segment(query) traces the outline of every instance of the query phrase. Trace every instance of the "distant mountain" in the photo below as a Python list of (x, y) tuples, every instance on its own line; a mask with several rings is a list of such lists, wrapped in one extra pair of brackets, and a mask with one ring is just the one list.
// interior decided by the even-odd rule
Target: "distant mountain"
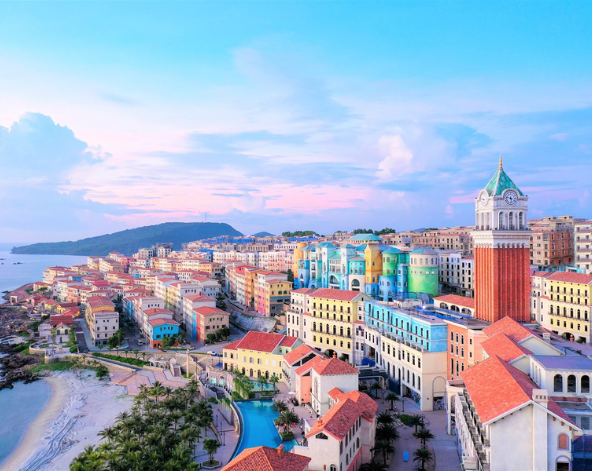
[(170, 222), (161, 224), (136, 228), (105, 235), (74, 241), (51, 243), (40, 243), (13, 248), (11, 253), (20, 254), (88, 255), (106, 256), (110, 251), (117, 251), (127, 255), (133, 255), (139, 248), (150, 247), (157, 243), (173, 243), (174, 250), (181, 249), (182, 243), (213, 237), (226, 236), (239, 236), (243, 235), (228, 224), (207, 222), (189, 223)]
[(264, 232), (259, 232), (250, 236), (255, 237), (264, 237), (273, 236), (275, 235), (268, 232), (262, 231)]

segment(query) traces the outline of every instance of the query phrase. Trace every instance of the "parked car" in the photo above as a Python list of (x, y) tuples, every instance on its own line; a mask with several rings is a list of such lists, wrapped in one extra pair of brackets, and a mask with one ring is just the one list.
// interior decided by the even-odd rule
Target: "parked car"
[(137, 343), (140, 347), (141, 346), (145, 345), (145, 343), (143, 339), (139, 339)]

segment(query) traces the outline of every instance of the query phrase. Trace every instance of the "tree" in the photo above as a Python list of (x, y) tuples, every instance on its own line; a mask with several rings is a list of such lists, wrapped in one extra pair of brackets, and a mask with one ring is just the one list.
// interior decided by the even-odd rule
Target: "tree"
[(413, 434), (416, 438), (420, 439), (423, 447), (427, 446), (426, 445), (426, 442), (435, 438), (435, 437), (431, 432), (430, 430), (424, 427), (423, 427)]
[(414, 426), (415, 426), (415, 432), (419, 431), (418, 430), (418, 426), (424, 426), (424, 419), (422, 415), (420, 414), (415, 414), (417, 415), (412, 415), (409, 421), (409, 425)]
[(221, 334), (221, 335), (224, 339), (228, 339), (230, 337), (231, 333), (230, 329), (228, 326), (224, 326), (219, 330)]
[(385, 441), (389, 443), (392, 443), (400, 439), (400, 435), (398, 429), (392, 424), (381, 424), (377, 427), (376, 436), (376, 440), (381, 441)]
[(391, 424), (395, 421), (394, 420), (393, 416), (389, 413), (385, 411), (386, 412), (379, 413), (377, 416), (377, 423), (380, 424)]
[(276, 385), (279, 381), (279, 378), (274, 374), (270, 377), (269, 382), (273, 385), (274, 391), (275, 392), (276, 390)]
[(177, 336), (177, 339), (180, 346), (184, 341), (187, 335), (187, 332), (183, 330), (180, 330)]
[(393, 445), (387, 441), (378, 441), (375, 445), (374, 449), (373, 447), (374, 452), (378, 452), (382, 454), (383, 458), (383, 462), (385, 466), (387, 462), (388, 458), (389, 455), (394, 453), (395, 449)]
[(138, 349), (134, 349), (133, 352), (134, 353), (136, 360), (138, 357), (139, 350)]
[(209, 453), (209, 463), (212, 464), (214, 460), (214, 456), (216, 452), (220, 446), (220, 443), (215, 439), (205, 439), (203, 443), (204, 450)]
[(267, 385), (267, 379), (264, 375), (260, 375), (258, 378), (258, 380), (261, 386), (261, 390), (264, 390), (266, 385)]
[(207, 340), (209, 344), (211, 344), (215, 343), (216, 337), (213, 333), (209, 333), (208, 335), (207, 333)]
[(297, 414), (293, 412), (288, 409), (281, 412), (278, 421), (278, 423), (284, 427), (284, 431), (288, 429), (293, 425), (298, 424), (300, 420)]
[(293, 283), (294, 281), (294, 274), (292, 270), (290, 269), (288, 269), (287, 272), (287, 281)]
[(375, 396), (373, 397), (377, 398), (378, 396), (378, 390), (382, 390), (382, 386), (381, 386), (380, 382), (376, 381), (371, 384), (370, 389), (375, 391)]
[(429, 463), (433, 461), (433, 454), (429, 449), (425, 447), (421, 447), (414, 452), (414, 456), (413, 461), (416, 462), (421, 462), (420, 471), (425, 471), (425, 463)]
[(279, 400), (274, 400), (274, 408), (281, 414), (283, 411), (288, 410), (288, 406), (286, 404), (284, 400), (278, 399)]
[(374, 460), (374, 458), (368, 463), (362, 464), (359, 471), (384, 471), (387, 469), (385, 465)]
[(390, 402), (391, 410), (395, 409), (394, 408), (394, 402), (397, 401), (401, 401), (401, 398), (395, 393), (391, 391), (392, 392), (387, 393), (385, 400)]

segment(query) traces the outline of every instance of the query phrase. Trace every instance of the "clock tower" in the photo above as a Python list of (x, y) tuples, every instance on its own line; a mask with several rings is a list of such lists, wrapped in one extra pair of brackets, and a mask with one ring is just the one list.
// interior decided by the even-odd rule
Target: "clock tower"
[(525, 322), (530, 319), (529, 308), (529, 299), (530, 279), (529, 275), (530, 257), (530, 233), (526, 226), (528, 197), (524, 195), (504, 171), (501, 156), (499, 168), (487, 185), (479, 194), (475, 201), (475, 211), (476, 215), (475, 230), (472, 234), (474, 244), (475, 264), (475, 293), (476, 303), (475, 316), (481, 319), (494, 322), (506, 316), (520, 322)]

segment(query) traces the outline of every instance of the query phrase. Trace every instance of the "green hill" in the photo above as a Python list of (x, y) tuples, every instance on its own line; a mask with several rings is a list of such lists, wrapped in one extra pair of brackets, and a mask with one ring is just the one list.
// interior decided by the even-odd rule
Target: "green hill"
[(150, 247), (157, 243), (173, 243), (174, 250), (181, 249), (182, 243), (213, 237), (226, 236), (242, 236), (242, 234), (226, 223), (212, 223), (208, 222), (188, 223), (171, 222), (161, 224), (136, 228), (105, 235), (74, 241), (50, 243), (40, 243), (13, 248), (11, 253), (18, 254), (90, 255), (103, 256), (114, 250), (127, 255), (133, 255), (139, 248)]

